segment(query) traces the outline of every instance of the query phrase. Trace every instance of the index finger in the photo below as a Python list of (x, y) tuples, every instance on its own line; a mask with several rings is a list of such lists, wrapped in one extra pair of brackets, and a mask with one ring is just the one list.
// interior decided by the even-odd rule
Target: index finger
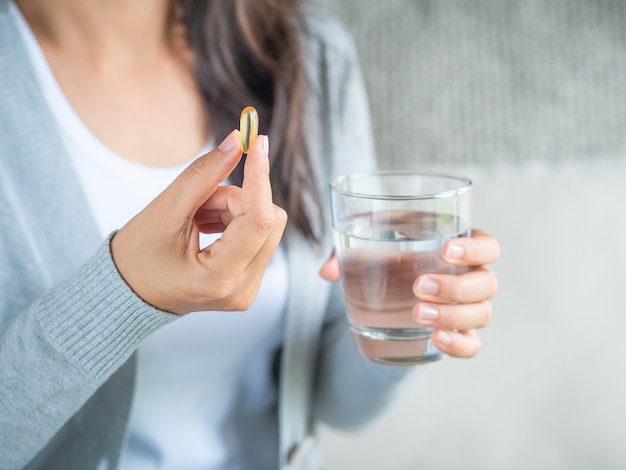
[(234, 271), (244, 270), (263, 248), (274, 232), (282, 232), (279, 228), (284, 227), (284, 221), (277, 210), (272, 201), (272, 192), (269, 177), (268, 145), (267, 136), (258, 136), (253, 143), (248, 152), (244, 168), (244, 177), (240, 194), (240, 200), (237, 206), (239, 211), (224, 231), (220, 241), (205, 249), (204, 255), (214, 259), (219, 258), (228, 259), (230, 268)]
[(272, 207), (272, 190), (270, 182), (270, 168), (268, 155), (269, 149), (268, 136), (259, 134), (253, 142), (248, 152), (244, 167), (244, 175), (242, 185), (242, 194), (241, 207), (242, 213), (259, 213), (268, 212)]
[(447, 242), (444, 246), (442, 252), (443, 259), (450, 264), (461, 266), (481, 266), (490, 264), (498, 260), (500, 255), (500, 247), (498, 242), (495, 238), (483, 231), (478, 229), (472, 230), (471, 237), (463, 237), (454, 239)]

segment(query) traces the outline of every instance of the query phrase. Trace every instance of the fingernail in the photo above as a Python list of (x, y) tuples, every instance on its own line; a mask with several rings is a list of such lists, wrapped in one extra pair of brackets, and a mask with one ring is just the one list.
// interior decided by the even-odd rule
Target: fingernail
[(435, 295), (439, 290), (439, 283), (436, 281), (428, 277), (421, 277), (418, 282), (416, 287), (416, 291), (418, 294), (431, 295)]
[(419, 305), (418, 317), (423, 320), (429, 320), (427, 321), (437, 320), (440, 315), (438, 309), (426, 304)]
[(219, 145), (218, 148), (223, 152), (228, 152), (234, 149), (240, 142), (236, 132), (232, 131)]
[(451, 345), (453, 341), (453, 340), (452, 336), (448, 333), (444, 331), (439, 331), (437, 334), (437, 340), (441, 343), (447, 345)]
[(262, 150), (265, 155), (268, 155), (269, 149), (269, 139), (267, 135), (262, 135)]
[(465, 254), (465, 248), (462, 246), (457, 245), (453, 244), (449, 244), (446, 249), (446, 257), (450, 258), (451, 259), (462, 259)]

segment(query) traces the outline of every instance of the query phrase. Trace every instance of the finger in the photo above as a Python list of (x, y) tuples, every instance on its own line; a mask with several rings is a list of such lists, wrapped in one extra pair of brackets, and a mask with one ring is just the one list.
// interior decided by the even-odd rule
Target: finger
[(340, 280), (340, 270), (339, 263), (334, 250), (333, 250), (329, 258), (322, 267), (319, 272), (320, 276), (327, 281), (331, 282), (335, 282)]
[(263, 213), (271, 210), (272, 204), (272, 190), (269, 175), (270, 170), (268, 154), (269, 148), (268, 136), (263, 135), (259, 135), (252, 144), (247, 155), (244, 170), (244, 177), (242, 185), (242, 212), (259, 213)]
[(458, 303), (472, 303), (481, 302), (489, 299), (496, 295), (498, 287), (497, 276), (489, 269), (485, 267), (474, 269), (464, 274), (458, 275), (436, 274), (428, 274), (419, 276), (414, 284), (414, 292), (417, 297), (423, 300), (441, 303), (457, 302)]
[(242, 189), (236, 186), (230, 185), (223, 185), (218, 187), (210, 197), (210, 198), (205, 201), (200, 208), (200, 210), (213, 211), (221, 211), (228, 212), (236, 216), (242, 214), (241, 205), (241, 193)]
[[(264, 274), (280, 242), (282, 231), (277, 230), (272, 232), (250, 261), (245, 265), (245, 269), (236, 272), (231, 268), (221, 269), (222, 277), (227, 269), (227, 276), (233, 276), (234, 282), (229, 284), (229, 287), (223, 293), (228, 300), (228, 310), (235, 310), (240, 311), (248, 309), (252, 304), (256, 297), (259, 289), (263, 280)], [(284, 218), (284, 224), (286, 224), (286, 213), (281, 209), (276, 206), (277, 218)], [(224, 246), (221, 240), (219, 240), (214, 243), (218, 249)]]
[(200, 209), (195, 216), (195, 222), (200, 232), (205, 233), (223, 232), (227, 226), (234, 218), (229, 212), (225, 211), (208, 210)]
[(241, 206), (240, 202), (241, 196), (241, 188), (234, 186), (219, 186), (207, 201), (200, 207), (196, 213), (195, 218), (196, 223), (200, 231), (204, 233), (214, 233), (217, 231), (223, 232), (226, 226), (228, 226), (235, 217), (241, 214)]
[[(275, 230), (270, 233), (265, 242), (246, 266), (244, 275), (248, 278), (253, 279), (258, 279), (260, 283), (264, 273), (274, 254), (281, 240), (283, 231), (281, 230)], [(275, 218), (281, 222), (283, 228), (287, 221), (287, 216), (286, 212), (277, 206), (274, 206), (275, 212)]]
[(418, 302), (413, 309), (413, 317), (415, 321), (422, 325), (440, 329), (451, 330), (466, 330), (485, 327), (490, 322), (492, 315), (492, 306), (488, 301), (469, 304), (439, 304), (423, 302)]
[(258, 136), (249, 150), (244, 170), (244, 179), (241, 191), (240, 206), (241, 214), (237, 215), (226, 228), (220, 240), (200, 253), (205, 262), (209, 262), (213, 259), (221, 259), (227, 261), (232, 272), (240, 272), (246, 269), (248, 265), (259, 252), (271, 235), (281, 236), (286, 223), (286, 213), (272, 203), (271, 188), (269, 177), (269, 168), (267, 136)]
[(477, 333), (473, 330), (461, 331), (439, 330), (434, 330), (431, 336), (434, 345), (442, 352), (452, 357), (465, 358), (469, 358), (475, 356), (479, 351), (481, 346), (481, 342)]
[(195, 160), (181, 173), (158, 198), (169, 206), (167, 210), (162, 212), (167, 215), (176, 215), (191, 218), (200, 206), (215, 192), (221, 182), (225, 180), (235, 168), (241, 156), (241, 152), (239, 136), (239, 131), (233, 130), (217, 148)]
[(454, 239), (447, 242), (443, 247), (442, 254), (445, 261), (451, 264), (469, 266), (480, 266), (490, 264), (496, 261), (500, 255), (500, 246), (496, 239), (481, 230), (473, 230), (471, 237), (463, 237)]

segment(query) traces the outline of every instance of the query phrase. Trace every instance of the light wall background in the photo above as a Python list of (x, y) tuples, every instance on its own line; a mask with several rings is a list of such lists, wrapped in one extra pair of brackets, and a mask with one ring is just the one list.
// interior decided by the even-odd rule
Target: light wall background
[(472, 360), (449, 359), (428, 366), (426, 375), (405, 400), (384, 417), (358, 433), (342, 433), (323, 427), (321, 431), (327, 470), (374, 469), (407, 470), (520, 470), (625, 469), (626, 465), (626, 274), (623, 267), (626, 257), (626, 2), (602, 0), (515, 1), (511, 0), (323, 0), (355, 34), (370, 98), (381, 165), (435, 168), (469, 175), (475, 182), (474, 224), (497, 236), (504, 252), (493, 268), (500, 278), (500, 292), (493, 302), (495, 314), (491, 325), (482, 331), (483, 350)]

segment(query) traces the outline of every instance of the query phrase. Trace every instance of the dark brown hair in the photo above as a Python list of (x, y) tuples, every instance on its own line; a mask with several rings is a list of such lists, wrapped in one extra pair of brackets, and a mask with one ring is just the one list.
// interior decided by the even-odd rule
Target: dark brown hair
[[(291, 221), (306, 238), (317, 239), (319, 235), (315, 229), (318, 225), (305, 201), (312, 201), (319, 207), (314, 209), (314, 215), (319, 210), (320, 198), (312, 174), (312, 167), (305, 143), (303, 119), (307, 90), (307, 83), (302, 54), (301, 39), (306, 30), (299, 0), (183, 0), (182, 4), (189, 44), (195, 56), (197, 80), (208, 112), (212, 131), (218, 142), (238, 125), (240, 112), (245, 106), (253, 105), (259, 113), (260, 132), (270, 136), (271, 177), (275, 203), (287, 211)], [(242, 179), (242, 165), (231, 175), (239, 184)]]

